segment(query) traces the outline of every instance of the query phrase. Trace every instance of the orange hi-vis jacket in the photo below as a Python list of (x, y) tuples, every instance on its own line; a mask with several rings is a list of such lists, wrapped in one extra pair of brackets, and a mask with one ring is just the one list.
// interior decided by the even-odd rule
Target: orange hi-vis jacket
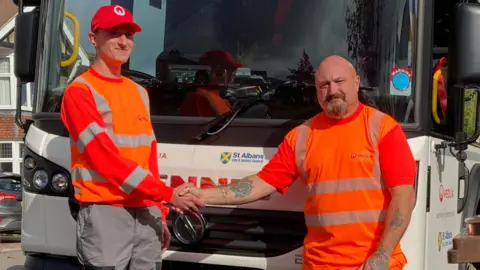
[(71, 145), (71, 169), (72, 181), (75, 188), (75, 197), (81, 203), (99, 203), (127, 207), (146, 207), (157, 205), (162, 209), (164, 221), (168, 211), (161, 202), (170, 200), (173, 190), (162, 182), (159, 177), (156, 143), (150, 119), (148, 96), (146, 90), (139, 85), (125, 77), (115, 79), (103, 77), (92, 68), (78, 77), (66, 89), (63, 97), (61, 113), (62, 119), (70, 135)]
[[(378, 146), (383, 137), (396, 127), (409, 147), (399, 125), (389, 116), (377, 110), (361, 104), (359, 108), (348, 124), (333, 124), (322, 112), (291, 131), (279, 147), (279, 151), (257, 176), (279, 189), (282, 194), (291, 183), (289, 179), (299, 177), (308, 190), (304, 211), (308, 232), (304, 241), (304, 270), (331, 269), (358, 269), (378, 247), (380, 238), (384, 230), (386, 214), (391, 198), (388, 187), (383, 179), (380, 167)], [(407, 260), (398, 244), (391, 255), (390, 269), (402, 269)], [(405, 169), (409, 172), (410, 177), (411, 163), (415, 164), (411, 152), (407, 149), (407, 154), (398, 153), (407, 157)], [(411, 183), (413, 179), (405, 182)]]
[(183, 116), (206, 117), (216, 117), (225, 113), (231, 110), (231, 107), (228, 101), (224, 99), (216, 92), (212, 90), (197, 88), (190, 92), (185, 98), (185, 100), (180, 108), (180, 114)]

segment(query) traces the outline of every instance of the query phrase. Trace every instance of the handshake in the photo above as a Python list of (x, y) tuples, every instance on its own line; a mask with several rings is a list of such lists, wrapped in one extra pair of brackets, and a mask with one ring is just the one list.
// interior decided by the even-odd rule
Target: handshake
[(189, 183), (184, 184), (179, 186), (174, 189), (172, 197), (169, 204), (172, 204), (174, 210), (181, 213), (184, 211), (194, 211), (198, 212), (200, 207), (205, 206), (204, 198), (203, 197), (202, 190)]

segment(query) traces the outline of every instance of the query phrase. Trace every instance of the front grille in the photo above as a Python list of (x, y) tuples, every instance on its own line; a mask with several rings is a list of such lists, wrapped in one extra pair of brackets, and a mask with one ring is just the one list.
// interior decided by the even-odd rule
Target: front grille
[[(278, 256), (284, 254), (301, 247), (307, 230), (305, 224), (303, 212), (294, 212), (274, 211), (211, 207), (206, 207), (200, 211), (207, 222), (207, 228), (205, 236), (200, 242), (194, 245), (185, 245), (181, 243), (173, 236), (170, 249), (180, 251), (200, 253), (210, 253), (236, 255), (256, 257), (267, 257)], [(172, 219), (175, 215), (169, 215), (168, 225), (171, 231)]]

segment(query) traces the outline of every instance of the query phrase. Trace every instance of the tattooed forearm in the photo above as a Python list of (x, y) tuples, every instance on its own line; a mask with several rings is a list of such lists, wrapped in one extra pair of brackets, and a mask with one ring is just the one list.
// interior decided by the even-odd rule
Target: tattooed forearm
[(228, 186), (221, 186), (220, 188), (222, 196), (224, 199), (228, 197), (229, 190)]
[(275, 188), (256, 176), (249, 176), (228, 185), (222, 185), (215, 187), (203, 189), (201, 190), (202, 194), (201, 195), (204, 199), (204, 203), (211, 204), (226, 205), (234, 204), (234, 205), (252, 202), (275, 192)]
[(397, 229), (401, 228), (404, 222), (404, 218), (401, 211), (399, 207), (397, 207), (394, 212), (393, 215), (393, 217), (390, 222), (390, 227), (391, 225), (392, 229)]
[(252, 183), (253, 181), (249, 179), (244, 179), (230, 185), (229, 188), (230, 191), (234, 192), (235, 196), (235, 198), (241, 198), (250, 195), (252, 192)]
[(382, 245), (380, 245), (375, 253), (366, 261), (364, 269), (373, 270), (388, 270), (389, 264), (389, 257), (388, 253)]
[(410, 221), (411, 214), (413, 209), (414, 201), (414, 196), (413, 189), (411, 190), (407, 187), (399, 187), (405, 189), (405, 192), (403, 193), (393, 195), (388, 208), (387, 211), (384, 230), (381, 237), (378, 250), (382, 249), (383, 252), (384, 250), (389, 257), (393, 251), (400, 241)]

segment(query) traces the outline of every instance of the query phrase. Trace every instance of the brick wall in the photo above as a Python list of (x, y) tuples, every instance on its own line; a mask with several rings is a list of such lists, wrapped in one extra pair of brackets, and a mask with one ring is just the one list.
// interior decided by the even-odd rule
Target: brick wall
[(17, 6), (15, 5), (14, 4), (12, 0), (0, 0), (0, 26), (2, 26), (12, 18), (17, 12)]
[[(9, 140), (13, 141), (22, 140), (24, 135), (23, 130), (16, 125), (15, 122), (15, 112), (9, 111), (5, 111), (0, 113), (0, 140)], [(31, 114), (27, 112), (23, 112), (22, 114), (22, 118), (24, 121), (31, 118)]]
[[(21, 140), (23, 137), (23, 131), (19, 127), (15, 125), (15, 119), (14, 121), (15, 112), (11, 110), (0, 110), (0, 140), (7, 140), (12, 141)], [(12, 0), (0, 0), (0, 27), (9, 21), (17, 12), (17, 7), (14, 5)]]

